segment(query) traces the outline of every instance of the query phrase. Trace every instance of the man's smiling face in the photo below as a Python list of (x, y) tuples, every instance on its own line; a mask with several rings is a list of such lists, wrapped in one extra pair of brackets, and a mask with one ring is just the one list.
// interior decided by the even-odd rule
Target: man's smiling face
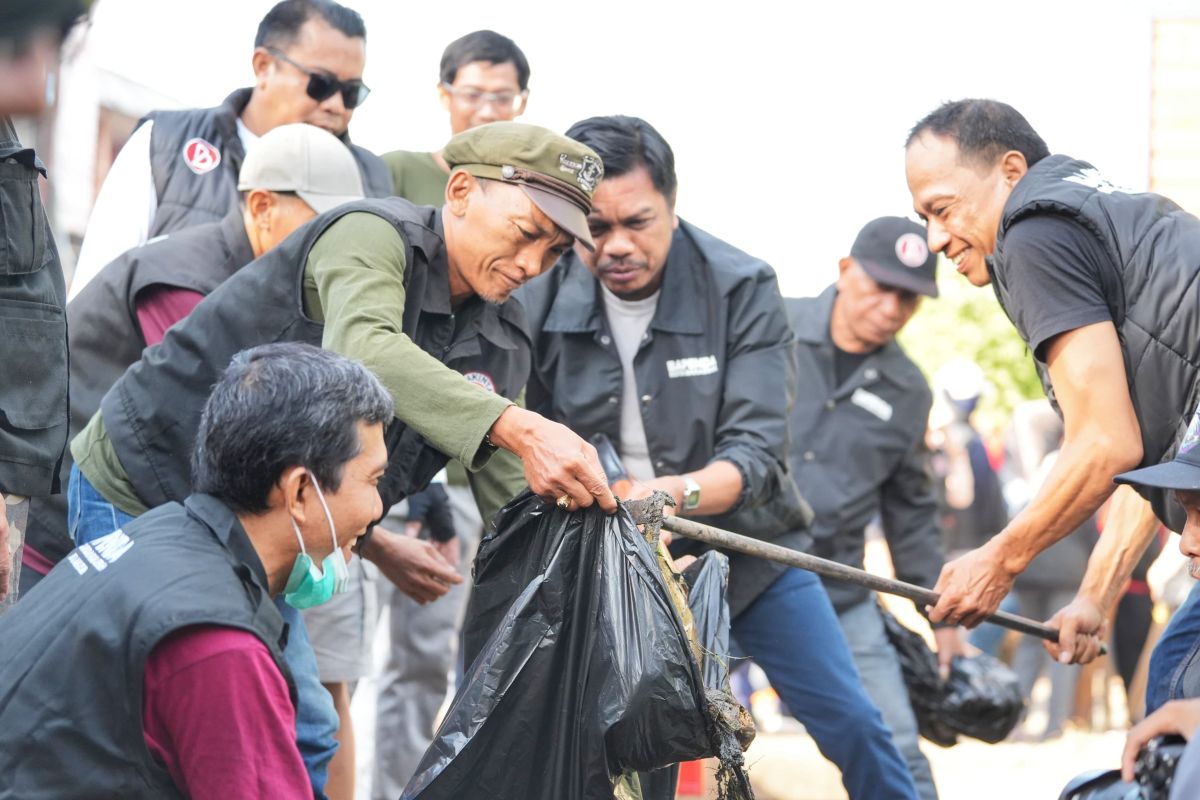
[(915, 210), (927, 222), (929, 250), (944, 254), (974, 286), (984, 286), (991, 282), (985, 259), (993, 251), (1003, 210), (1015, 182), (1005, 174), (1003, 156), (990, 165), (977, 160), (964, 159), (955, 140), (926, 131), (911, 142), (906, 151), (906, 175)]

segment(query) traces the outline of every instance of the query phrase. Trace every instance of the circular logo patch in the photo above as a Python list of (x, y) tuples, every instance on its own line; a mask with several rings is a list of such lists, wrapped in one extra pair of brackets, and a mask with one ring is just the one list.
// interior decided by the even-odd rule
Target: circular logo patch
[(923, 237), (915, 233), (906, 233), (897, 239), (895, 246), (895, 253), (900, 262), (910, 268), (919, 268), (927, 261), (929, 253), (927, 243)]
[(496, 392), (495, 384), (491, 376), (486, 373), (478, 371), (473, 371), (463, 374), (467, 381), (481, 388), (493, 393)]
[(212, 144), (201, 138), (192, 138), (185, 143), (182, 152), (182, 156), (185, 163), (191, 171), (198, 175), (206, 174), (216, 168), (221, 160), (220, 151)]

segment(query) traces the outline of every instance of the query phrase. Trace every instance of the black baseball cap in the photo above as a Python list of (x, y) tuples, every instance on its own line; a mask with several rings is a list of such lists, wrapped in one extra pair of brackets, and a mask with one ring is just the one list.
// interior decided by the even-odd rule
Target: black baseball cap
[(910, 290), (929, 297), (937, 298), (936, 271), (937, 256), (929, 250), (924, 227), (913, 221), (899, 217), (882, 217), (869, 222), (859, 233), (850, 251), (850, 256), (877, 282), (884, 285)]
[(1129, 484), (1173, 490), (1200, 491), (1200, 408), (1194, 415), (1172, 461), (1123, 473), (1114, 477), (1114, 482), (1121, 484)]

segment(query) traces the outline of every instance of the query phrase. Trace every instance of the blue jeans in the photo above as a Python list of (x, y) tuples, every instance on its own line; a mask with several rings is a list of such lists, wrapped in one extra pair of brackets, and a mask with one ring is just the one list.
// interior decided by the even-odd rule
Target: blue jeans
[[(331, 696), (319, 680), (316, 660), (300, 612), (278, 598), (275, 602), (290, 630), (284, 655), (297, 688), (296, 737), (317, 800), (325, 800), (324, 788), (327, 778), (328, 765), (338, 745), (334, 737), (338, 729), (339, 719)], [(77, 545), (103, 537), (135, 518), (118, 510), (102, 496), (73, 464), (68, 489), (70, 532)]]
[(1168, 701), (1182, 698), (1183, 678), (1187, 667), (1200, 668), (1195, 665), (1200, 656), (1200, 582), (1192, 588), (1184, 604), (1176, 611), (1152, 652), (1148, 668), (1146, 695), (1146, 714), (1148, 715)]
[(107, 535), (136, 518), (118, 509), (100, 494), (79, 470), (77, 465), (72, 464), (68, 486), (68, 515), (69, 533), (77, 547), (78, 546)]
[(928, 760), (920, 750), (917, 722), (909, 698), (896, 651), (888, 639), (876, 600), (872, 598), (838, 612), (838, 619), (867, 692), (881, 711), (884, 720), (893, 733), (893, 740), (906, 762), (921, 800), (937, 800), (938, 796)]
[(731, 623), (731, 633), (739, 648), (761, 667), (784, 703), (812, 736), (821, 752), (841, 770), (843, 784), (852, 800), (914, 800), (917, 796), (911, 776), (879, 711), (864, 689), (832, 605), (817, 576), (806, 571), (789, 568)]

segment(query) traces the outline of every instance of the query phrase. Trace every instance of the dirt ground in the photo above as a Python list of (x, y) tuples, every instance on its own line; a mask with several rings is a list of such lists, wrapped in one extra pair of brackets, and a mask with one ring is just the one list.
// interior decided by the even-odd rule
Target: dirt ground
[[(1013, 800), (1055, 800), (1070, 779), (1087, 770), (1116, 767), (1124, 741), (1124, 732), (1116, 730), (1105, 733), (1068, 732), (1059, 739), (1041, 743), (989, 745), (969, 740), (947, 750), (931, 745), (923, 747), (930, 760), (942, 800)], [(837, 770), (822, 758), (811, 739), (803, 733), (761, 734), (747, 754), (757, 800), (841, 800), (847, 796), (842, 788)]]

